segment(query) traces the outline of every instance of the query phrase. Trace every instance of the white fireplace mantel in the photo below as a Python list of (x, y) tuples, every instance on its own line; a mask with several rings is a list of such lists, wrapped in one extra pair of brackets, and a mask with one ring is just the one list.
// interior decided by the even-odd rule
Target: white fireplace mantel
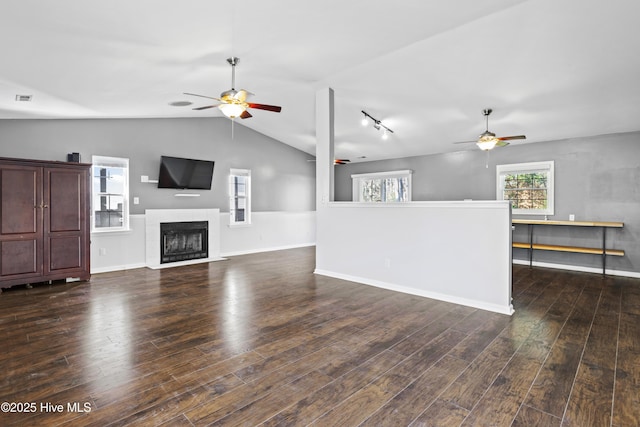
[[(153, 269), (165, 268), (191, 264), (223, 260), (220, 256), (220, 218), (219, 209), (146, 209), (145, 214), (146, 242), (146, 266)], [(208, 221), (208, 245), (209, 257), (205, 258), (168, 263), (162, 264), (160, 253), (160, 223), (175, 222), (187, 222), (190, 221)]]

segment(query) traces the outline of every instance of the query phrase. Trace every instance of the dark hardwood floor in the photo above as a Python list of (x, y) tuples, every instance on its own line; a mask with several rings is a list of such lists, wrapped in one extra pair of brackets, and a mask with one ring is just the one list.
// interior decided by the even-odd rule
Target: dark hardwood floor
[(514, 316), (508, 316), (314, 275), (314, 247), (235, 257), (221, 262), (159, 270), (140, 269), (94, 275), (90, 282), (18, 287), (0, 293), (1, 380), (0, 402), (9, 402), (0, 414), (0, 425), (83, 426), (129, 425), (404, 426), (637, 426), (640, 421), (640, 280), (514, 266)]

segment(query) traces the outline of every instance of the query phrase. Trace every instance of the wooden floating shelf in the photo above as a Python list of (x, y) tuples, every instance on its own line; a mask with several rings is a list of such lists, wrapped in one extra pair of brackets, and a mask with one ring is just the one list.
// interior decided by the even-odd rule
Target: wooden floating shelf
[[(527, 249), (542, 250), (564, 252), (579, 253), (600, 255), (604, 254), (602, 248), (593, 248), (570, 246), (539, 244), (535, 244), (531, 245), (525, 242), (513, 242), (512, 247), (516, 248)], [(624, 256), (625, 254), (623, 250), (611, 249), (606, 249), (606, 255), (617, 256)]]
[(624, 228), (624, 222), (593, 221), (575, 221), (553, 220), (539, 220), (517, 219), (512, 219), (512, 224), (537, 225), (559, 225), (568, 226), (591, 227)]
[[(578, 221), (521, 219), (512, 219), (512, 225), (528, 225), (529, 242), (512, 242), (512, 247), (515, 248), (527, 249), (529, 253), (529, 265), (533, 266), (533, 254), (534, 250), (538, 250), (599, 255), (602, 259), (602, 275), (606, 274), (606, 256), (624, 256), (625, 252), (621, 250), (606, 248), (606, 230), (609, 228), (624, 228), (624, 222), (598, 221)], [(602, 228), (602, 248), (597, 248), (545, 244), (539, 243), (534, 243), (533, 231), (536, 226), (560, 226)]]

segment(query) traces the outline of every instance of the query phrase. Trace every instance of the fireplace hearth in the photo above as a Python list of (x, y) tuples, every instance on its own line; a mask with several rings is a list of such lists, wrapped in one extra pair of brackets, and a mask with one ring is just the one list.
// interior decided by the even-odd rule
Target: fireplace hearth
[(208, 221), (189, 221), (187, 222), (178, 222), (160, 223), (160, 260), (161, 264), (205, 258), (209, 257), (208, 248)]

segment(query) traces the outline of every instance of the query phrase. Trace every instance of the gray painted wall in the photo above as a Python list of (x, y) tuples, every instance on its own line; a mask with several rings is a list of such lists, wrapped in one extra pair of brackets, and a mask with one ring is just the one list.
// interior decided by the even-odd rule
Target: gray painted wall
[[(309, 155), (236, 123), (232, 140), (231, 122), (224, 118), (196, 118), (168, 119), (157, 119), (22, 120), (0, 120), (0, 157), (24, 158), (66, 161), (67, 153), (80, 152), (82, 162), (91, 162), (91, 155), (123, 157), (130, 158), (130, 195), (141, 199), (139, 205), (130, 204), (131, 214), (142, 214), (146, 208), (218, 208), (223, 212), (228, 211), (227, 178), (230, 168), (252, 169), (252, 211), (315, 211), (315, 163), (307, 162)], [(212, 190), (186, 190), (181, 192), (199, 193), (201, 197), (174, 197), (181, 190), (158, 189), (157, 184), (141, 183), (141, 174), (157, 180), (160, 155), (215, 160)]]
[[(413, 169), (413, 201), (474, 199), (479, 200), (494, 200), (496, 196), (496, 165), (551, 160), (555, 160), (555, 214), (548, 219), (568, 220), (571, 213), (578, 220), (622, 221), (626, 224), (623, 230), (608, 230), (606, 246), (625, 250), (625, 257), (607, 257), (607, 268), (640, 273), (640, 132), (634, 132), (529, 144), (513, 144), (504, 148), (493, 150), (489, 154), (476, 150), (337, 166), (335, 170), (335, 198), (338, 202), (351, 200), (351, 174), (406, 169)], [(537, 242), (600, 247), (602, 235), (595, 230), (548, 226), (535, 228)], [(534, 261), (601, 268), (601, 257), (591, 255), (536, 251)], [(526, 241), (526, 226), (517, 226), (513, 236), (514, 241)], [(527, 251), (516, 249), (513, 258), (527, 259)]]

